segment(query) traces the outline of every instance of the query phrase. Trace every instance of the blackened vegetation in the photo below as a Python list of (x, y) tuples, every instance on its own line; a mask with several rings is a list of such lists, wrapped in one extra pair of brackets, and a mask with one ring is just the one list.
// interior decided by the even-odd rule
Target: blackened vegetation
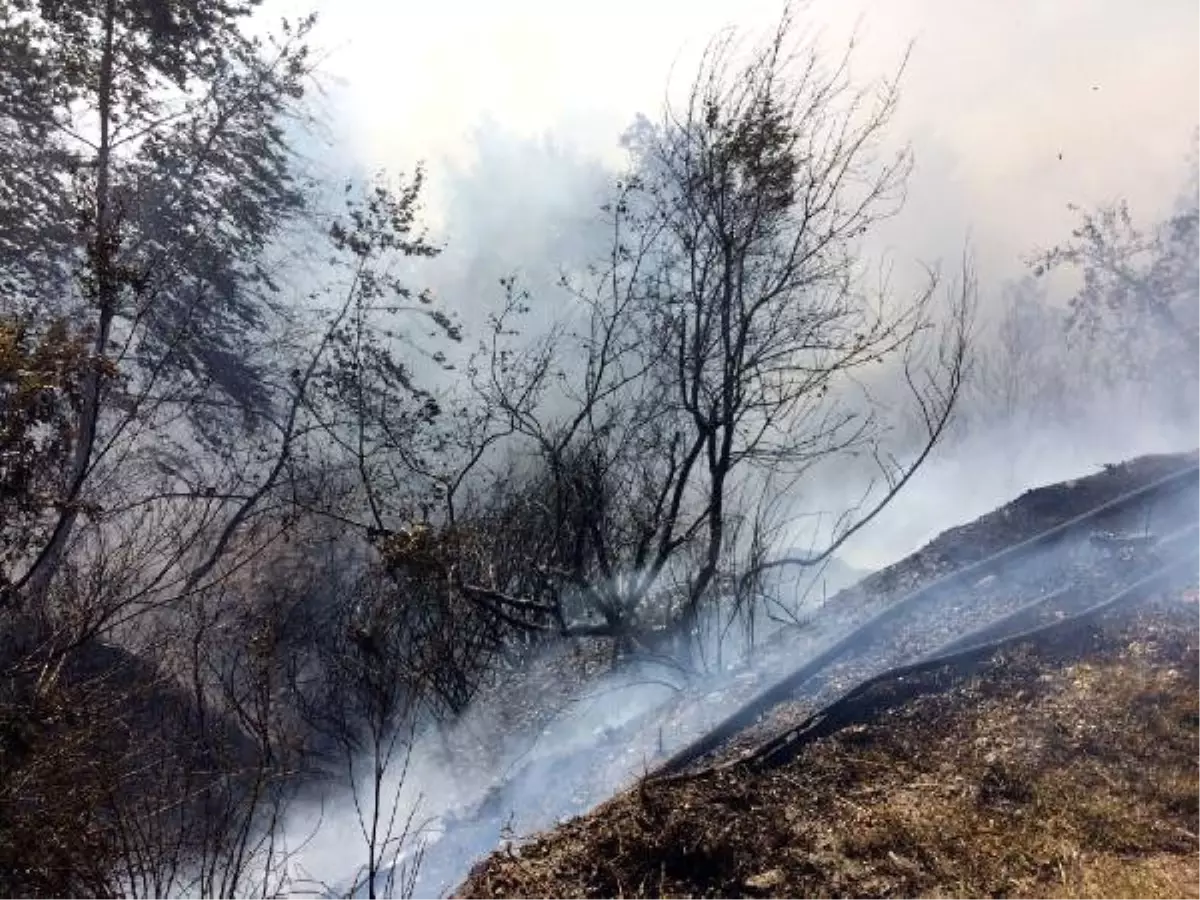
[[(881, 676), (890, 669), (1025, 631), (1049, 620), (1081, 613), (1119, 585), (1131, 588), (1164, 564), (1177, 564), (1196, 535), (1195, 461), (1181, 456), (1168, 474), (1009, 544), (979, 560), (944, 571), (930, 568), (925, 551), (896, 565), (916, 589), (878, 596), (856, 627), (837, 633), (797, 665), (786, 665), (786, 674), (673, 755), (655, 772), (667, 776), (678, 773), (728, 743), (736, 745), (779, 730), (790, 719), (835, 700), (846, 689)], [(1096, 537), (1112, 537), (1096, 528), (1111, 522), (1138, 535), (1096, 542)], [(848, 602), (870, 596), (861, 585), (841, 598)], [(1161, 538), (1149, 530), (1165, 529)]]
[[(629, 163), (601, 210), (610, 232), (593, 265), (563, 283), (576, 314), (536, 337), (519, 333), (529, 298), (508, 278), (471, 333), (415, 282), (422, 262), (440, 251), (421, 225), (424, 173), (318, 185), (301, 150), (314, 69), (311, 16), (260, 36), (248, 25), (259, 0), (0, 0), (0, 891), (34, 895), (273, 896), (294, 887), (300, 801), (335, 797), (353, 812), (355, 883), (369, 896), (413, 889), (415, 810), (403, 788), (418, 735), (458, 723), (475, 700), (537, 695), (536, 681), (509, 689), (540, 650), (585, 647), (561, 686), (584, 681), (631, 656), (652, 657), (685, 683), (714, 667), (701, 651), (742, 628), (752, 649), (773, 569), (820, 566), (894, 498), (946, 436), (969, 374), (975, 287), (969, 259), (954, 280), (935, 271), (909, 296), (867, 276), (860, 240), (902, 202), (910, 155), (883, 153), (899, 95), (897, 79), (854, 85), (848, 54), (827, 61), (787, 11), (765, 42), (743, 55), (731, 32), (711, 43), (684, 104), (626, 134)], [(875, 479), (860, 501), (835, 511), (824, 547), (778, 555), (812, 483), (865, 461)], [(1144, 281), (1143, 300), (1185, 259), (1186, 227)], [(532, 763), (517, 784), (566, 778), (571, 759)], [(901, 397), (880, 400), (876, 373), (890, 373)], [(1091, 266), (1078, 246), (1054, 262)], [(481, 340), (477, 353), (455, 354), (464, 339)], [(966, 549), (937, 563), (959, 566), (977, 542)]]
[(1042, 896), (1173, 896), (1194, 890), (1196, 876), (1198, 631), (1194, 589), (1161, 592), (1154, 601), (1118, 609), (1101, 620), (1006, 648), (969, 673), (941, 670), (871, 688), (873, 715), (808, 744), (787, 765), (763, 772), (734, 768), (686, 781), (646, 783), (509, 855), (499, 854), (480, 864), (458, 893), (465, 896)]
[[(1119, 463), (1097, 463), (1099, 472), (1068, 481), (1033, 489), (1000, 508), (965, 525), (947, 531), (907, 559), (863, 580), (855, 589), (868, 593), (890, 593), (899, 588), (916, 586), (931, 573), (950, 570), (978, 561), (1038, 531), (1045, 530), (1112, 500), (1122, 494), (1195, 464), (1197, 453), (1151, 455)], [(1103, 519), (1095, 523), (1096, 530), (1103, 530), (1107, 524)], [(1119, 511), (1114, 517), (1121, 518), (1125, 515)]]
[[(1187, 550), (1195, 532), (1168, 533), (1197, 520), (1194, 454), (1134, 460), (1073, 484), (1108, 482), (1099, 492), (1084, 491), (1084, 499), (1116, 504), (1108, 515), (1089, 519), (1041, 553), (1021, 552), (990, 577), (973, 576), (931, 598), (931, 606), (914, 622), (905, 616), (884, 629), (876, 643), (861, 636), (803, 681), (776, 696), (770, 709), (756, 701), (773, 693), (781, 678), (826, 645), (805, 643), (806, 630), (789, 630), (760, 648), (771, 656), (729, 678), (709, 681), (598, 737), (593, 745), (558, 752), (546, 745), (515, 763), (479, 805), (460, 811), (426, 860), (437, 883), (452, 873), (452, 863), (492, 845), (503, 836), (505, 822), (514, 822), (519, 836), (567, 815), (578, 814), (607, 797), (612, 784), (649, 772), (658, 779), (684, 737), (708, 738), (703, 722), (715, 722), (745, 700), (749, 711), (735, 733), (719, 738), (693, 763), (719, 769), (757, 762), (770, 766), (810, 740), (912, 698), (921, 692), (945, 687), (945, 678), (908, 678), (919, 671), (935, 671), (953, 679), (969, 664), (987, 665), (991, 652), (957, 660), (958, 669), (945, 665), (885, 674), (882, 681), (902, 683), (902, 690), (879, 691), (874, 677), (886, 668), (943, 648), (952, 651), (1056, 622), (1080, 612)], [(895, 564), (901, 583), (921, 585), (947, 576), (946, 562), (933, 569), (925, 560), (967, 528), (981, 535), (989, 522), (1022, 521), (1037, 535), (1093, 510), (1072, 499), (1069, 483), (1031, 492), (1007, 507), (1008, 517), (996, 513), (939, 537), (921, 554)], [(832, 599), (823, 616), (866, 615), (895, 607), (908, 593), (865, 595), (856, 587)], [(1140, 534), (1149, 526), (1153, 539), (1094, 546), (1089, 537), (1104, 535), (1109, 527), (1123, 535)], [(1032, 497), (1058, 496), (1062, 501), (1015, 517), (1012, 513)], [(869, 679), (867, 691), (829, 710), (822, 707)], [(1004, 551), (1034, 536), (1009, 525)], [(1114, 485), (1111, 475), (1120, 469), (1128, 474)], [(828, 633), (827, 641), (839, 637), (846, 625)]]

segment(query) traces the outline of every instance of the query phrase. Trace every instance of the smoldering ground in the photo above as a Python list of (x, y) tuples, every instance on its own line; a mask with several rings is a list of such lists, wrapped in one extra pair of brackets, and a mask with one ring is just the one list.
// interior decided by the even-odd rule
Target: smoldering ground
[[(487, 119), (472, 134), (473, 148), (455, 165), (430, 165), (442, 202), (439, 231), (447, 246), (442, 258), (413, 270), (468, 321), (479, 321), (500, 297), (499, 279), (515, 273), (529, 290), (534, 311), (529, 328), (534, 335), (567, 301), (554, 285), (561, 271), (579, 271), (603, 244), (594, 210), (613, 174), (611, 164), (567, 141), (518, 135)], [(945, 443), (874, 523), (843, 548), (843, 562), (866, 572), (894, 562), (946, 528), (971, 520), (1031, 487), (1093, 471), (1101, 464), (1148, 452), (1184, 449), (1195, 443), (1195, 421), (1174, 416), (1119, 385), (1055, 398), (1073, 409), (1069, 422), (1030, 408), (1006, 419), (987, 416), (996, 399), (982, 392), (956, 438)], [(1110, 188), (1097, 170), (1114, 172), (1118, 151), (1101, 163), (1089, 162), (1086, 176), (1058, 174), (1091, 149), (1086, 139), (1072, 135), (1060, 167), (1058, 143), (1042, 132), (1044, 162), (1029, 163), (1024, 191), (1038, 202), (1023, 208), (1007, 188), (1002, 210), (986, 206), (996, 201), (994, 172), (969, 153), (980, 146), (978, 130), (947, 133), (918, 95), (911, 134), (918, 165), (906, 210), (864, 254), (876, 265), (917, 255), (957, 259), (973, 224), (971, 247), (978, 253), (981, 315), (978, 350), (983, 357), (995, 351), (999, 285), (1021, 279), (1027, 270), (1021, 258), (1059, 238), (1026, 226), (1029, 209), (1054, 207), (1063, 232), (1075, 223), (1062, 209), (1068, 200), (1089, 204), (1105, 202), (1117, 190), (1129, 195), (1144, 222), (1159, 220), (1183, 179), (1166, 174), (1187, 149), (1176, 135), (1177, 150), (1158, 150), (1155, 171), (1136, 181)], [(522, 767), (537, 775), (501, 794), (499, 823), (470, 838), (420, 884), (421, 888), (447, 887), (453, 871), (496, 843), (511, 813), (513, 827), (524, 834), (582, 809), (597, 797), (569, 798), (546, 812), (538, 779), (570, 784), (590, 752), (610, 755), (618, 749), (605, 744), (606, 735), (673, 696), (680, 685), (670, 667), (651, 666), (590, 684), (551, 723), (531, 732), (514, 733), (481, 703), (468, 710), (458, 728), (489, 749), (490, 766), (471, 773), (440, 761), (439, 737), (419, 739), (409, 765), (386, 786), (417, 827), (409, 848), (446, 833), (442, 822), (451, 810), (471, 808), (497, 779)], [(335, 793), (321, 809), (321, 827), (298, 854), (306, 873), (344, 888), (350, 879), (346, 847), (360, 836), (353, 806)], [(864, 496), (866, 471), (851, 462), (828, 468), (797, 502), (796, 511), (844, 509)], [(780, 547), (818, 546), (823, 536), (800, 520), (780, 537)], [(895, 277), (899, 289), (911, 289), (922, 272), (905, 262)], [(1063, 311), (1074, 290), (1070, 280), (1044, 302)], [(638, 773), (639, 759), (627, 765), (606, 789), (613, 790)], [(830, 636), (846, 625), (833, 610), (822, 621)], [(905, 230), (919, 235), (914, 253), (897, 246)], [(917, 62), (927, 58), (936, 49), (918, 46)], [(309, 824), (316, 813), (306, 809), (296, 819)], [(292, 828), (296, 846), (308, 825)], [(561, 767), (538, 771), (539, 758)], [(1003, 172), (1024, 171), (1015, 163), (999, 166)], [(1195, 386), (1180, 382), (1184, 402)]]

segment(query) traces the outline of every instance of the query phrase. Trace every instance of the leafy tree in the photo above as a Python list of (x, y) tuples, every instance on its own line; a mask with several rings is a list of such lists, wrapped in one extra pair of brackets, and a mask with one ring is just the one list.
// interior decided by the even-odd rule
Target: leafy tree
[[(152, 894), (187, 883), (203, 893), (224, 895), (250, 886), (249, 867), (278, 862), (277, 820), (310, 761), (287, 698), (293, 644), (275, 633), (275, 618), (252, 607), (253, 591), (237, 580), (286, 536), (312, 540), (302, 527), (315, 516), (359, 535), (412, 518), (378, 445), (405, 452), (440, 412), (405, 358), (417, 350), (434, 359), (430, 338), (459, 339), (459, 325), (398, 277), (403, 261), (437, 253), (420, 228), (421, 173), (395, 184), (350, 182), (331, 210), (292, 150), (304, 122), (311, 17), (260, 40), (247, 35), (245, 24), (258, 2), (0, 1), (0, 472), (0, 637), (24, 616), (38, 622), (38, 691), (52, 691), (82, 649), (104, 640), (132, 643), (190, 692), (179, 730), (160, 744), (167, 756), (180, 740), (217, 754), (202, 766), (186, 753), (157, 773), (156, 791), (133, 798), (105, 789), (63, 806), (97, 824), (97, 841), (126, 854), (124, 875)], [(301, 252), (316, 263), (306, 292), (277, 272)], [(115, 784), (146, 761), (132, 754), (111, 759)], [(24, 663), (6, 648), (0, 654), (6, 679)], [(43, 709), (29, 707), (13, 717), (42, 727)], [(85, 758), (92, 720), (78, 724)], [(70, 772), (44, 773), (55, 784)]]
[(29, 531), (27, 523), (64, 492), (66, 471), (72, 447), (73, 430), (81, 404), (82, 385), (88, 362), (88, 343), (85, 336), (75, 335), (66, 320), (55, 320), (42, 330), (29, 319), (0, 320), (0, 594), (7, 586), (2, 577), (28, 553), (35, 535)]
[(1179, 199), (1171, 216), (1149, 229), (1137, 226), (1125, 200), (1089, 212), (1072, 205), (1081, 220), (1068, 242), (1036, 255), (1030, 262), (1036, 276), (1057, 269), (1075, 270), (1083, 281), (1069, 302), (1070, 313), (1065, 324), (1065, 334), (1089, 374), (1108, 387), (1131, 386), (1170, 405), (1174, 411), (1195, 413), (1200, 361), (1200, 328), (1196, 299), (1200, 289), (1200, 213), (1194, 181)]
[(135, 419), (144, 422), (156, 412), (188, 413), (211, 435), (227, 409), (253, 415), (268, 404), (253, 344), (273, 306), (264, 252), (283, 224), (303, 209), (304, 197), (287, 144), (286, 119), (298, 115), (309, 63), (304, 41), (313, 20), (284, 27), (278, 39), (266, 42), (246, 36), (241, 26), (257, 2), (113, 0), (97, 3), (7, 0), (0, 4), (0, 129), (7, 139), (0, 160), (7, 189), (0, 196), (0, 268), (8, 312), (54, 310), (90, 335), (92, 363), (85, 370), (65, 489), (42, 550), (19, 581), (42, 589), (57, 566), (79, 515), (77, 502), (98, 461)]

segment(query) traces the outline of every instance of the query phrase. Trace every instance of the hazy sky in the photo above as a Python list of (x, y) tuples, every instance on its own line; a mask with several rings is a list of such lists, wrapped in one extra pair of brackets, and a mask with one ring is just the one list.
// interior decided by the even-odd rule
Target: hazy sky
[[(1149, 217), (1162, 210), (1179, 184), (1197, 124), (1200, 31), (1195, 0), (817, 0), (802, 10), (803, 21), (821, 29), (831, 50), (838, 50), (857, 22), (860, 39), (856, 70), (864, 79), (892, 71), (910, 40), (916, 41), (892, 137), (910, 142), (918, 160), (907, 213), (885, 237), (903, 257), (954, 254), (969, 234), (986, 276), (1006, 275), (1020, 254), (1061, 237), (1071, 222), (1064, 204), (1126, 197)], [(579, 155), (613, 160), (616, 136), (637, 112), (656, 113), (674, 68), (673, 85), (684, 87), (699, 49), (718, 28), (732, 24), (760, 30), (773, 21), (782, 4), (757, 0), (620, 0), (603, 4), (443, 0), (439, 4), (355, 0), (271, 0), (268, 12), (318, 9), (342, 152), (371, 167), (405, 168), (425, 158), (434, 177), (433, 215), (445, 213), (444, 178), (450, 163), (469, 167), (482, 124), (515, 138), (548, 142)]]
[[(619, 162), (618, 137), (639, 111), (655, 117), (669, 88), (685, 90), (705, 42), (724, 26), (737, 25), (761, 36), (783, 9), (778, 0), (617, 0), (606, 3), (458, 0), (419, 4), (376, 0), (268, 0), (266, 15), (318, 10), (336, 160), (369, 169), (407, 170), (423, 159), (430, 173), (429, 214), (447, 251), (418, 277), (468, 320), (500, 301), (496, 279), (517, 269), (545, 310), (559, 307), (551, 285), (558, 265), (576, 265), (592, 252), (599, 194), (607, 177), (599, 165)], [(915, 42), (890, 138), (911, 144), (917, 163), (904, 212), (875, 235), (866, 249), (897, 264), (893, 284), (908, 288), (921, 260), (955, 262), (969, 239), (980, 277), (981, 303), (986, 310), (1006, 279), (1023, 274), (1022, 256), (1065, 239), (1076, 220), (1066, 204), (1094, 205), (1124, 196), (1142, 222), (1161, 217), (1183, 185), (1200, 115), (1200, 25), (1196, 0), (816, 0), (800, 10), (802, 26), (817, 29), (830, 52), (840, 52), (852, 31), (859, 35), (853, 74), (859, 83), (894, 72), (910, 42)], [(912, 549), (914, 516), (929, 534), (986, 510), (946, 505), (946, 485), (992, 506), (1030, 483), (1066, 476), (1083, 464), (1065, 452), (1019, 483), (998, 480), (985, 497), (976, 480), (933, 470), (872, 531), (872, 553), (856, 562), (875, 565)], [(1113, 448), (1109, 459), (1139, 451), (1138, 446)]]

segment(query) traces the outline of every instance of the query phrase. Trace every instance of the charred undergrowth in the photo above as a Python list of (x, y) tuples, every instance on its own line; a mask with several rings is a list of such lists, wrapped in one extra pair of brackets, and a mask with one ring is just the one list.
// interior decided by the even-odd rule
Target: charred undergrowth
[[(997, 862), (984, 881), (947, 882), (938, 875), (891, 884), (886, 871), (876, 882), (816, 867), (804, 878), (786, 867), (778, 870), (767, 864), (771, 853), (813, 854), (780, 837), (772, 824), (765, 835), (753, 836), (764, 820), (781, 817), (794, 797), (757, 797), (755, 784), (792, 780), (797, 791), (821, 794), (820, 778), (811, 785), (794, 768), (832, 742), (866, 743), (877, 751), (893, 744), (887, 730), (900, 723), (913, 749), (927, 727), (926, 743), (935, 744), (943, 726), (940, 718), (921, 719), (930, 704), (948, 704), (938, 716), (974, 715), (968, 696), (991, 696), (997, 707), (985, 714), (999, 716), (1007, 703), (1009, 719), (1017, 720), (1030, 691), (1019, 683), (1026, 677), (1053, 683), (1064, 667), (1114, 665), (1113, 674), (1125, 672), (1122, 654), (1134, 653), (1138, 662), (1195, 680), (1195, 611), (1175, 580), (1169, 600), (1156, 593), (1153, 602), (989, 654), (960, 669), (941, 667), (874, 685), (859, 698), (859, 714), (831, 724), (792, 761), (776, 772), (715, 771), (676, 785), (647, 783), (519, 850), (494, 857), (479, 866), (461, 890), (486, 895), (516, 893), (611, 895), (668, 893), (699, 895), (819, 893), (978, 893), (985, 889), (1002, 893), (1093, 891), (1095, 873), (1115, 864), (1112, 858), (1092, 853), (1086, 840), (1061, 858), (1029, 868)], [(840, 596), (839, 603), (862, 603), (891, 584), (914, 584), (940, 576), (942, 567), (967, 565), (987, 554), (976, 551), (970, 559), (954, 553), (971, 536), (991, 553), (1194, 463), (1194, 453), (1134, 460), (1083, 479), (1030, 492), (980, 520), (942, 535), (925, 549)], [(1093, 576), (1068, 593), (1083, 604), (1089, 591), (1099, 600), (1113, 576), (1132, 559), (1126, 555), (1093, 554), (1086, 570)], [(1151, 690), (1130, 699), (1131, 711), (1116, 707), (1117, 698), (1108, 696), (1109, 715), (1135, 729), (1143, 726), (1129, 716), (1157, 716), (1155, 702), (1187, 704), (1186, 690), (1173, 696)], [(970, 789), (981, 797), (1027, 796), (1028, 786), (1019, 779), (1012, 791), (1008, 768), (990, 766)], [(1161, 872), (1156, 850), (1141, 861), (1131, 860), (1122, 878), (1178, 877), (1178, 860), (1168, 854)], [(1095, 528), (1127, 534), (1159, 525), (1139, 510), (1096, 520)], [(1129, 754), (1130, 744), (1110, 735), (1092, 740), (1079, 752), (1096, 757)], [(946, 748), (944, 765), (948, 771), (970, 764), (971, 747)], [(1186, 518), (1195, 519), (1194, 498), (1186, 491), (1169, 503)], [(1020, 584), (1029, 597), (1038, 595), (1036, 566)], [(1180, 769), (1181, 756), (1166, 778), (1195, 778), (1195, 767)], [(632, 827), (627, 817), (631, 797), (644, 807)], [(1060, 881), (1055, 888), (1039, 866), (1059, 867)], [(645, 866), (626, 869), (616, 860), (645, 856)], [(841, 809), (845, 802), (833, 792), (823, 799), (829, 810)], [(1166, 804), (1177, 811), (1188, 807), (1185, 791)], [(604, 842), (607, 828), (624, 849), (617, 853)], [(1194, 729), (1195, 713), (1184, 713), (1176, 724)], [(905, 868), (890, 858), (901, 851), (890, 848), (883, 868)], [(883, 784), (863, 789), (871, 797), (891, 789)], [(916, 755), (936, 757), (942, 751), (928, 746)], [(1155, 882), (1142, 893), (1174, 890)], [(1177, 826), (1194, 836), (1194, 824)], [(1048, 774), (1049, 781), (1074, 775)], [(1105, 566), (1118, 569), (1100, 577)], [(730, 835), (750, 833), (744, 841)], [(799, 868), (814, 866), (810, 857)], [(646, 809), (660, 809), (657, 818)]]
[(929, 894), (1019, 896), (1172, 896), (1195, 881), (1196, 836), (1197, 638), (1195, 591), (1177, 588), (1078, 628), (1008, 648), (968, 672), (931, 671), (901, 683), (879, 684), (869, 699), (877, 713), (815, 740), (786, 765), (766, 771), (729, 769), (681, 782), (646, 783), (512, 853), (495, 855), (477, 866), (459, 893), (474, 896), (905, 896)]

